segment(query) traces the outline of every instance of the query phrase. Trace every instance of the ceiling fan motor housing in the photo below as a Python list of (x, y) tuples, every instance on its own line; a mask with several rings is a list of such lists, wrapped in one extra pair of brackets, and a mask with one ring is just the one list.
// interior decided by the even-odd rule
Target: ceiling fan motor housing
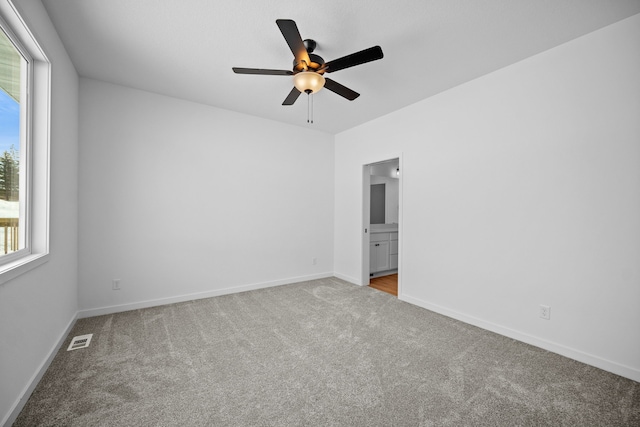
[[(305, 39), (303, 43), (308, 53), (311, 64), (306, 64), (308, 71), (316, 71), (322, 67), (325, 63), (324, 59), (318, 55), (311, 53), (316, 49), (317, 45), (316, 41), (311, 39)], [(305, 63), (298, 62), (294, 57), (293, 66), (293, 71), (296, 72), (305, 71)], [(325, 71), (321, 71), (322, 74)]]

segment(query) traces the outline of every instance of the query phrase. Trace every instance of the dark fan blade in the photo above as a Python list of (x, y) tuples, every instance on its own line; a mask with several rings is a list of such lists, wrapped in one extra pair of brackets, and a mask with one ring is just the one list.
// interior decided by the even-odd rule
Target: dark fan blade
[(296, 87), (293, 87), (293, 88), (289, 94), (283, 102), (282, 105), (293, 105), (301, 93)]
[(336, 82), (331, 79), (325, 77), (325, 82), (324, 87), (329, 90), (351, 101), (355, 99), (360, 96), (360, 94)]
[(374, 46), (374, 47), (330, 61), (322, 67), (326, 72), (333, 72), (369, 62), (383, 58), (383, 53), (380, 46)]
[(310, 63), (310, 59), (296, 24), (294, 20), (278, 19), (276, 22), (279, 28), (291, 50), (297, 62), (305, 61), (308, 66)]
[(292, 71), (286, 70), (261, 69), (253, 68), (248, 68), (232, 67), (233, 71), (238, 74), (246, 74), (269, 75), (292, 75), (293, 73)]

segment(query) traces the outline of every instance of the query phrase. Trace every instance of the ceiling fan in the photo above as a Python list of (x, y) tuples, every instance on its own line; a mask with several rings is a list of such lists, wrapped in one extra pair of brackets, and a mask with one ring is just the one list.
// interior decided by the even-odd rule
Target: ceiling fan
[(295, 21), (287, 19), (279, 19), (275, 21), (294, 55), (292, 70), (281, 70), (233, 67), (234, 72), (240, 74), (274, 75), (293, 76), (294, 87), (281, 105), (293, 105), (301, 93), (312, 94), (324, 87), (333, 92), (351, 101), (357, 98), (360, 94), (323, 75), (383, 58), (383, 53), (380, 46), (375, 46), (334, 60), (326, 62), (319, 56), (313, 53), (317, 45), (315, 41), (311, 39), (302, 40)]

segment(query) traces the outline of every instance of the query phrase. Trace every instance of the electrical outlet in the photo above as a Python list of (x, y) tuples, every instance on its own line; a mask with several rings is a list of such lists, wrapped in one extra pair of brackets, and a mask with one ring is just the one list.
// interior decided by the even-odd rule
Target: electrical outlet
[(312, 258), (312, 265), (316, 265), (317, 263), (317, 258), (313, 257), (315, 258)]
[(547, 320), (550, 320), (550, 313), (551, 307), (549, 306), (544, 305), (540, 305), (540, 318)]
[(121, 289), (120, 286), (121, 279), (113, 279), (112, 284), (112, 289), (115, 290), (119, 290)]

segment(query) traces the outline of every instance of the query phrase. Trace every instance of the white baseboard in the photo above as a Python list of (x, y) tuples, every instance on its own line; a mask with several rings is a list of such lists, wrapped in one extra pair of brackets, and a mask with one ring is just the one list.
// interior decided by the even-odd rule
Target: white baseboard
[(75, 324), (78, 317), (76, 312), (72, 317), (64, 331), (62, 332), (57, 341), (32, 377), (29, 382), (16, 401), (1, 424), (6, 427), (8, 427), (12, 425), (24, 407), (29, 398), (45, 373)]
[(387, 270), (374, 273), (370, 274), (369, 279), (370, 279), (387, 276), (389, 275), (396, 274), (398, 273), (398, 269), (390, 269), (392, 270)]
[(81, 310), (78, 314), (78, 318), (84, 318), (110, 314), (164, 305), (207, 298), (230, 294), (265, 288), (319, 279), (335, 276), (333, 272), (328, 272), (304, 276), (294, 277), (272, 281), (238, 286), (190, 294), (180, 295), (172, 297), (148, 300), (132, 303)]
[(543, 349), (572, 359), (627, 378), (635, 381), (640, 382), (640, 370), (601, 358), (569, 347), (533, 336), (499, 325), (489, 322), (434, 304), (412, 297), (405, 295), (400, 295), (399, 299), (406, 302), (463, 322)]
[(353, 284), (361, 286), (360, 280), (358, 280), (349, 276), (335, 272), (331, 274), (340, 279), (348, 282)]

